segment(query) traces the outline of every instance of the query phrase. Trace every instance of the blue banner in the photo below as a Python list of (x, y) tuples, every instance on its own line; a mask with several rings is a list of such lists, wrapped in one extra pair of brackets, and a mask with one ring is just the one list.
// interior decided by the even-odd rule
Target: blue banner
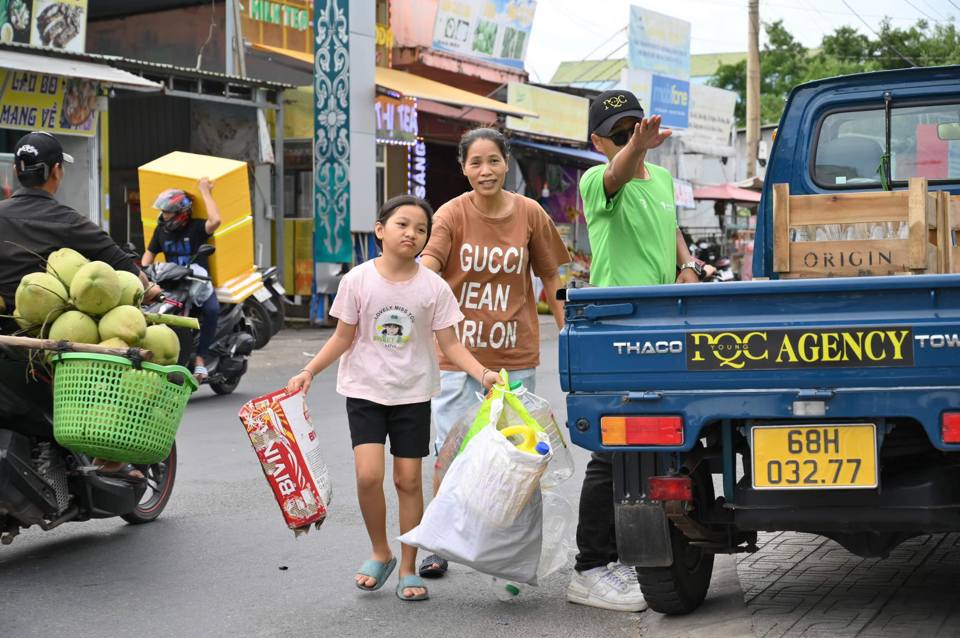
[(668, 128), (685, 129), (689, 127), (689, 82), (660, 75), (653, 75), (651, 89), (651, 102), (649, 111), (650, 115), (661, 115), (663, 126)]
[(314, 74), (314, 183), (315, 205), (314, 262), (325, 262), (352, 263), (352, 241), (350, 223), (350, 185), (349, 178), (350, 156), (349, 105), (350, 84), (349, 65), (349, 0), (314, 0), (315, 33), (314, 44), (315, 65)]

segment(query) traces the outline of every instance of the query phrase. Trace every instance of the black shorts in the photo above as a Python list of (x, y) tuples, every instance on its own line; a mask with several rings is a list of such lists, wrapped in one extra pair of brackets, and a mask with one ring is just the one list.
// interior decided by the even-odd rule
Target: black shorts
[(404, 458), (422, 458), (430, 455), (430, 441), (431, 405), (430, 401), (419, 403), (388, 406), (362, 399), (348, 397), (346, 401), (347, 414), (353, 447), (363, 444), (384, 444), (388, 435), (390, 439), (390, 453), (394, 456)]

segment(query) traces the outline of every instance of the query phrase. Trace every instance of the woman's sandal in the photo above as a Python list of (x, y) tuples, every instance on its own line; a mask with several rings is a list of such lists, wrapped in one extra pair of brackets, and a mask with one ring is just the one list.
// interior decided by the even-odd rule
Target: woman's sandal
[(372, 559), (366, 560), (356, 573), (363, 576), (376, 579), (376, 583), (372, 587), (365, 586), (355, 581), (357, 587), (362, 590), (371, 592), (376, 591), (381, 588), (396, 566), (397, 560), (396, 555), (386, 563)]
[(420, 576), (426, 578), (440, 578), (445, 574), (448, 568), (448, 561), (435, 554), (431, 554), (423, 559), (418, 570)]
[(404, 596), (402, 592), (406, 589), (418, 588), (427, 589), (424, 582), (419, 576), (411, 574), (406, 576), (401, 577), (397, 585), (396, 592), (397, 597), (404, 601), (419, 601), (426, 600), (430, 597), (427, 591), (421, 594), (417, 594), (410, 596)]
[(198, 383), (202, 383), (208, 379), (209, 373), (207, 368), (203, 365), (198, 365), (194, 367), (193, 373)]

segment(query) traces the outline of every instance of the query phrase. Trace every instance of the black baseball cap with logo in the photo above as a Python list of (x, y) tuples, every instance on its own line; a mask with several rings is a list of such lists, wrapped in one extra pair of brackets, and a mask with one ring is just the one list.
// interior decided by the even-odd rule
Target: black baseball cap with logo
[(602, 93), (596, 97), (590, 107), (588, 124), (590, 132), (604, 137), (609, 136), (612, 129), (620, 119), (627, 117), (644, 118), (644, 111), (635, 95), (627, 90), (610, 90)]
[(25, 135), (17, 142), (14, 153), (17, 172), (21, 182), (25, 185), (40, 185), (48, 180), (52, 167), (63, 162), (73, 163), (74, 159), (71, 155), (64, 153), (62, 146), (57, 138), (45, 131), (35, 131)]

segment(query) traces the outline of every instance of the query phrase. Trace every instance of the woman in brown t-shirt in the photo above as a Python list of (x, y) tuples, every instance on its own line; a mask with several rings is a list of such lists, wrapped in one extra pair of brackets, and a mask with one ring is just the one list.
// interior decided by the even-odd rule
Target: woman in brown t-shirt
[[(520, 380), (530, 391), (534, 389), (536, 368), (539, 364), (539, 325), (531, 271), (543, 281), (547, 300), (558, 328), (563, 326), (563, 304), (555, 298), (561, 284), (557, 269), (570, 260), (569, 253), (549, 216), (537, 202), (521, 195), (503, 190), (508, 164), (507, 144), (503, 135), (494, 129), (481, 128), (467, 132), (459, 143), (459, 161), (472, 189), (441, 206), (433, 218), (433, 232), (421, 258), (423, 264), (441, 275), (450, 284), (465, 319), (457, 326), (457, 334), (463, 344), (484, 366), (493, 370), (508, 369), (511, 380)], [(441, 393), (432, 400), (432, 420), (437, 431), (436, 450), (440, 449), (450, 428), (476, 401), (481, 388), (473, 379), (461, 372), (441, 355)], [(427, 556), (421, 565), (420, 575), (439, 576), (446, 570), (446, 561), (436, 556)]]

